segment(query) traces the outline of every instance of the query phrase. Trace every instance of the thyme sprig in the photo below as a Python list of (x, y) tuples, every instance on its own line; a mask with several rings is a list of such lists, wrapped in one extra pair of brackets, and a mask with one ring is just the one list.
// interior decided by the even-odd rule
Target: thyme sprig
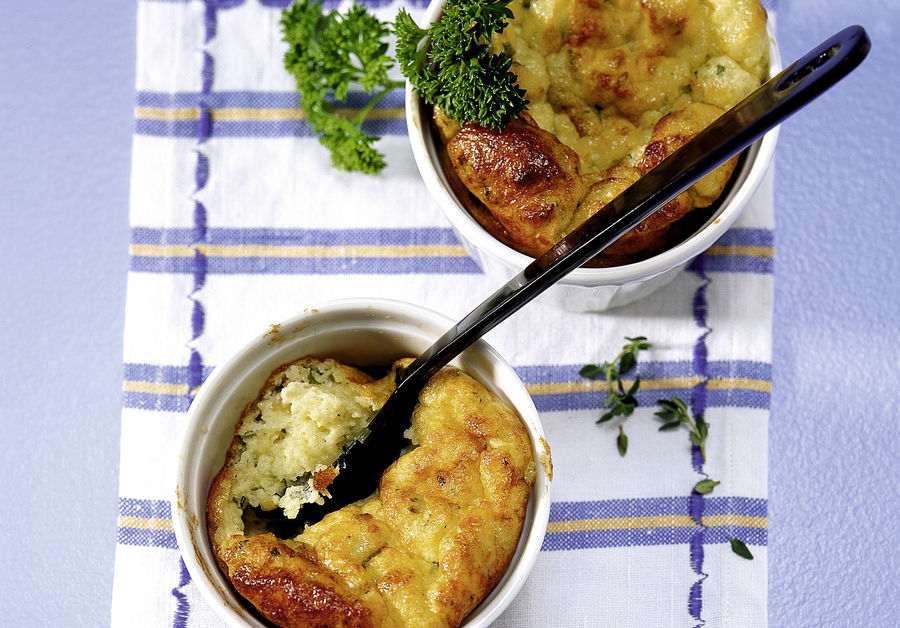
[(594, 380), (604, 377), (606, 381), (608, 393), (602, 407), (610, 409), (598, 418), (596, 422), (601, 423), (606, 422), (618, 416), (627, 417), (631, 415), (638, 404), (635, 394), (640, 385), (640, 376), (636, 375), (634, 380), (630, 387), (626, 390), (621, 376), (629, 372), (636, 366), (638, 352), (652, 347), (643, 336), (625, 338), (628, 342), (611, 362), (605, 362), (601, 365), (589, 364), (580, 369), (579, 374), (583, 377)]
[(705, 444), (708, 434), (708, 425), (703, 418), (702, 414), (697, 413), (695, 418), (691, 419), (691, 413), (684, 401), (677, 397), (673, 397), (669, 399), (661, 399), (657, 402), (663, 409), (654, 414), (664, 422), (658, 431), (667, 431), (677, 429), (683, 424), (688, 425), (690, 441), (700, 449), (701, 457), (704, 462), (706, 461)]
[[(597, 419), (596, 423), (603, 423), (618, 417), (625, 419), (633, 413), (638, 404), (635, 394), (640, 386), (640, 377), (636, 374), (633, 382), (627, 389), (621, 377), (636, 367), (638, 353), (651, 347), (646, 338), (642, 336), (624, 338), (628, 341), (614, 359), (601, 365), (587, 364), (578, 371), (581, 376), (593, 380), (605, 378), (608, 393), (603, 408), (610, 408)], [(691, 443), (699, 448), (702, 460), (706, 461), (705, 446), (709, 431), (709, 427), (701, 413), (692, 414), (686, 403), (676, 396), (666, 399), (658, 399), (659, 409), (654, 415), (662, 421), (659, 431), (670, 431), (678, 429), (683, 425), (687, 426)], [(744, 542), (737, 538), (727, 537), (733, 553), (747, 560), (753, 560), (753, 556)], [(692, 490), (699, 495), (710, 494), (721, 482), (707, 477), (695, 483)], [(625, 456), (628, 446), (628, 438), (623, 427), (623, 423), (619, 423), (616, 444), (620, 456)]]

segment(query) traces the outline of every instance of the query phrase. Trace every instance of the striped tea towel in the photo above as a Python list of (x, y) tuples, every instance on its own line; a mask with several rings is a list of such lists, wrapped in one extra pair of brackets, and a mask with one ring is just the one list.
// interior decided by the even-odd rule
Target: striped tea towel
[[(127, 290), (119, 513), (112, 614), (115, 626), (222, 626), (182, 566), (171, 523), (172, 469), (186, 410), (204, 377), (256, 332), (311, 305), (338, 298), (374, 296), (410, 301), (458, 319), (497, 287), (468, 256), (420, 181), (407, 140), (400, 91), (383, 100), (369, 131), (385, 136), (379, 143), (390, 165), (381, 176), (336, 172), (299, 111), (293, 81), (283, 68), (279, 13), (288, 0), (142, 0), (138, 3), (137, 98), (131, 190), (131, 262)], [(571, 313), (533, 302), (486, 337), (511, 362), (532, 392), (552, 449), (555, 469), (550, 527), (532, 576), (497, 626), (723, 626), (732, 628), (766, 626), (767, 432), (770, 397), (773, 207), (770, 175), (737, 225), (670, 285), (640, 302), (605, 313)], [(627, 336), (645, 335), (654, 347), (640, 355), (638, 408), (625, 424), (629, 445), (626, 457), (616, 453), (617, 421), (596, 425), (604, 399), (603, 383), (578, 376), (581, 365), (613, 359)], [(674, 395), (683, 398), (710, 426), (704, 462), (684, 431), (660, 432), (653, 414), (657, 399)], [(367, 4), (381, 19), (392, 20), (401, 5), (421, 19), (426, 1), (369, 0)], [(728, 537), (744, 540), (756, 558), (747, 561), (732, 552)], [(699, 495), (691, 488), (707, 476), (722, 483), (711, 493)]]

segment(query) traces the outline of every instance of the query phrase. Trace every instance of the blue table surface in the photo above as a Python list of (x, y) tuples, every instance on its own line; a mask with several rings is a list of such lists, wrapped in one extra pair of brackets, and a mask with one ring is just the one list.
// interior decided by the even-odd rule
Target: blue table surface
[[(127, 2), (73, 3), (6, 0), (0, 4), (0, 245), (2, 275), (0, 343), (4, 458), (2, 466), (0, 623), (13, 626), (109, 624), (116, 525), (123, 326), (129, 237), (128, 207), (136, 41), (136, 4)], [(900, 235), (897, 104), (900, 100), (900, 73), (895, 55), (900, 48), (900, 10), (893, 0), (779, 0), (778, 29), (783, 60), (792, 60), (846, 24), (865, 25), (874, 44), (871, 54), (856, 73), (783, 125), (777, 150), (774, 350), (769, 459), (769, 619), (772, 626), (896, 626), (900, 615), (898, 530), (898, 455), (900, 264), (896, 246)]]

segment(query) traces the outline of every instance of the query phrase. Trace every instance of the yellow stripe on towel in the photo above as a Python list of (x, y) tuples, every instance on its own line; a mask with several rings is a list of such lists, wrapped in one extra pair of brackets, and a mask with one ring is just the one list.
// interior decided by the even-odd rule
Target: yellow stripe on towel
[[(581, 380), (575, 381), (525, 384), (529, 394), (536, 396), (540, 395), (597, 392), (604, 392), (608, 389), (605, 380)], [(771, 381), (746, 378), (715, 378), (707, 381), (707, 388), (716, 390), (741, 389), (765, 392), (771, 392)], [(704, 380), (697, 376), (683, 377), (641, 379), (641, 390), (657, 390), (690, 389)], [(623, 380), (623, 385), (627, 390), (634, 380)]]
[(181, 384), (126, 380), (122, 383), (124, 392), (131, 392), (172, 395), (184, 395), (190, 392), (188, 384)]
[[(701, 527), (688, 515), (662, 515), (656, 516), (616, 517), (552, 521), (548, 523), (547, 533), (568, 533), (575, 532), (659, 528), (697, 528)], [(701, 518), (705, 527), (727, 527), (734, 526), (767, 529), (767, 518), (730, 514), (705, 516)]]
[(139, 529), (154, 530), (173, 531), (173, 524), (171, 519), (163, 518), (140, 517), (121, 515), (118, 518), (118, 527)]
[(774, 258), (774, 247), (769, 246), (749, 245), (714, 245), (705, 251), (707, 256), (745, 256), (749, 257)]

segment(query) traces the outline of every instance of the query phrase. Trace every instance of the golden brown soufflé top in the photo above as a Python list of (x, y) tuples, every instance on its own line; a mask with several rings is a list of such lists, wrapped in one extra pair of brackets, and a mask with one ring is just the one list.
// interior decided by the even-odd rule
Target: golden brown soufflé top
[(373, 417), (394, 387), (393, 374), (377, 380), (361, 371), (330, 359), (304, 358), (275, 371), (256, 400), (248, 406), (238, 424), (223, 467), (212, 485), (207, 506), (208, 533), (220, 567), (236, 590), (269, 620), (279, 626), (456, 626), (490, 592), (506, 570), (517, 545), (536, 472), (529, 435), (518, 416), (478, 382), (457, 369), (446, 367), (422, 389), (409, 431), (410, 448), (383, 473), (377, 493), (333, 513), (285, 539), (269, 530), (261, 514), (281, 511), (286, 517), (295, 516), (302, 503), (321, 499), (316, 479), (355, 430)]
[[(435, 110), (434, 124), (445, 149), (445, 169), (459, 198), (479, 223), (501, 241), (526, 255), (540, 255), (762, 83), (767, 76), (769, 40), (766, 30), (766, 13), (758, 0), (515, 0), (509, 5), (515, 16), (503, 33), (494, 37), (492, 48), (510, 53), (519, 84), (530, 103), (526, 112), (500, 133), (473, 123), (461, 126)], [(674, 244), (675, 224), (695, 209), (709, 207), (722, 193), (738, 161), (734, 158), (690, 188), (608, 248), (600, 265), (614, 265), (642, 259)]]

